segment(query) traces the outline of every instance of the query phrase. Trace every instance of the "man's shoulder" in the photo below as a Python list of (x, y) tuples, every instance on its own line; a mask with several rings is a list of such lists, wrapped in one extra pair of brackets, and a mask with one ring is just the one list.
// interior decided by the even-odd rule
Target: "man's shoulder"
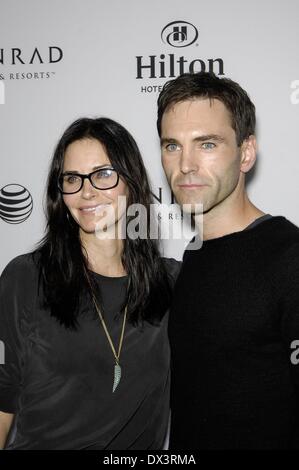
[(282, 274), (286, 275), (287, 271), (290, 272), (298, 269), (299, 265), (299, 228), (292, 222), (286, 218), (281, 216), (277, 216), (268, 221), (268, 229), (263, 231), (263, 240), (261, 243), (261, 247), (264, 252), (271, 256), (274, 263), (278, 263), (279, 269)]
[(269, 226), (271, 238), (270, 239), (276, 240), (281, 246), (287, 248), (292, 246), (299, 247), (299, 230), (298, 226), (286, 218), (281, 216), (276, 216), (278, 217), (273, 217), (273, 225)]
[(283, 216), (275, 216), (277, 217), (273, 217), (273, 219), (276, 219), (279, 224), (280, 224), (282, 228), (295, 234), (297, 234), (298, 237), (299, 235), (299, 227), (294, 223), (285, 217)]

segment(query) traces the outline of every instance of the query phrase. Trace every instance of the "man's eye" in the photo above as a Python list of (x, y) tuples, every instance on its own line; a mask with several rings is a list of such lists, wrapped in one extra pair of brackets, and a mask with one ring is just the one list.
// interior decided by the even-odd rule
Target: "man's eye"
[(216, 147), (216, 145), (214, 143), (210, 142), (205, 142), (202, 144), (202, 148), (205, 149), (210, 150)]
[(166, 150), (170, 152), (173, 152), (177, 150), (178, 149), (178, 145), (174, 143), (170, 143), (166, 145)]

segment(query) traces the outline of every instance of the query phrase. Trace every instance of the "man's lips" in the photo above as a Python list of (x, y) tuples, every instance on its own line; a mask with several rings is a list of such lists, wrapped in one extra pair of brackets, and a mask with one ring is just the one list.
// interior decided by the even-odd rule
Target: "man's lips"
[(197, 184), (193, 183), (191, 184), (178, 184), (177, 186), (181, 188), (189, 189), (196, 188), (200, 188), (208, 185), (202, 184)]

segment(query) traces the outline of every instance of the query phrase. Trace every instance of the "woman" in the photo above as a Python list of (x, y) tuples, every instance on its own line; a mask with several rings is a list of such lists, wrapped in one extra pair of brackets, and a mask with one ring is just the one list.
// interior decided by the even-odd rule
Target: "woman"
[(47, 229), (45, 237), (34, 252), (17, 257), (5, 268), (0, 280), (0, 336), (6, 347), (5, 365), (0, 366), (0, 447), (4, 445), (14, 416), (16, 415), (16, 435), (7, 449), (161, 449), (165, 438), (169, 408), (169, 349), (167, 337), (167, 312), (171, 299), (171, 289), (178, 271), (179, 262), (160, 258), (156, 241), (146, 238), (123, 236), (124, 229), (130, 222), (123, 201), (129, 206), (135, 203), (145, 205), (147, 216), (145, 223), (148, 236), (150, 230), (149, 217), (152, 199), (146, 172), (137, 146), (131, 135), (119, 124), (106, 118), (94, 119), (83, 118), (76, 121), (65, 131), (56, 148), (49, 173), (47, 192)]

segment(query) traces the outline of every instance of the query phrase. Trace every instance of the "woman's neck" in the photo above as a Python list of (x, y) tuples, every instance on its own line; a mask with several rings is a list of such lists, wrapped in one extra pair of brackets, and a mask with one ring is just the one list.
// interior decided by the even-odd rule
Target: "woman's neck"
[(118, 277), (126, 275), (126, 273), (122, 262), (123, 240), (119, 239), (98, 239), (94, 233), (92, 234), (80, 231), (80, 237), (82, 245), (87, 253), (88, 259), (89, 269), (99, 274), (111, 277)]

